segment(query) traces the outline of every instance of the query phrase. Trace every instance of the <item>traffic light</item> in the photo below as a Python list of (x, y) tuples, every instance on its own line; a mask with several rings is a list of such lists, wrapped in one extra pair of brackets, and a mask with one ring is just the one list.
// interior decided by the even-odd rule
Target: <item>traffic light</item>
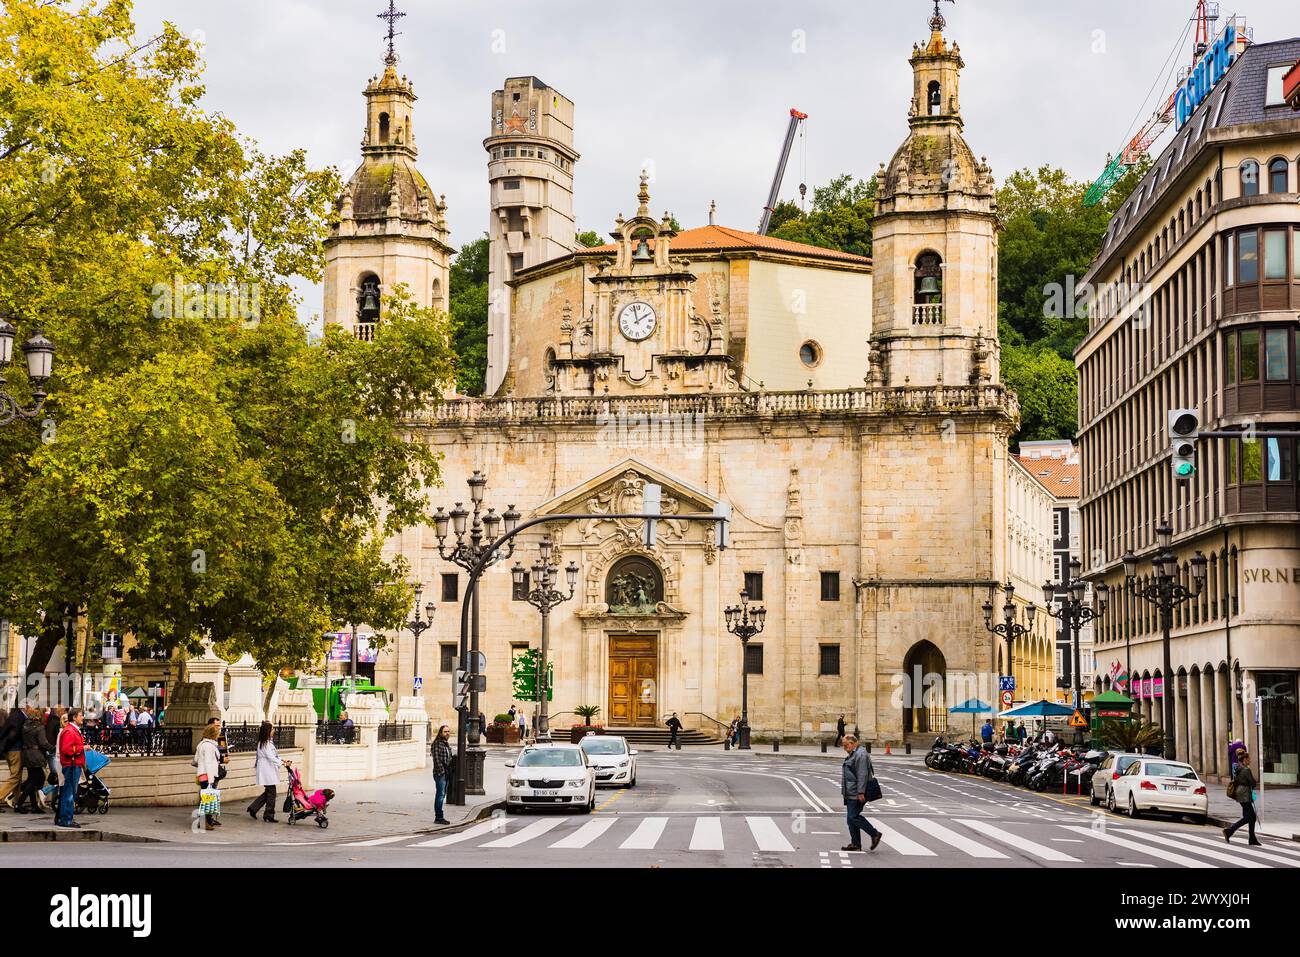
[(1195, 457), (1196, 442), (1199, 432), (1200, 421), (1198, 411), (1194, 409), (1175, 409), (1168, 412), (1168, 431), (1170, 440), (1173, 472), (1177, 481), (1190, 481), (1196, 470)]
[[(650, 515), (662, 514), (662, 489), (660, 485), (646, 482), (643, 493), (643, 514)], [(643, 533), (643, 544), (648, 547), (654, 547), (656, 539), (657, 523), (655, 519), (646, 519)]]

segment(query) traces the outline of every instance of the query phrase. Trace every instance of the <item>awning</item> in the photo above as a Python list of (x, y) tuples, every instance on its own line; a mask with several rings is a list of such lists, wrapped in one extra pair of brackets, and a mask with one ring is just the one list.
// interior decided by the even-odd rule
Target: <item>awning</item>
[(998, 718), (1027, 717), (1072, 716), (1074, 712), (1072, 708), (1056, 704), (1044, 699), (1039, 701), (1021, 706), (998, 714)]

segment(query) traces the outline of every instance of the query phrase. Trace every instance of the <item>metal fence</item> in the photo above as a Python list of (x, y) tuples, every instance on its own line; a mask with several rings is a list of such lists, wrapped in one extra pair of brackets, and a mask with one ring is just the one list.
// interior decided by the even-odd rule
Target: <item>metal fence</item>
[(354, 725), (338, 721), (318, 721), (316, 727), (316, 744), (356, 744), (359, 740), (358, 732)]
[(194, 749), (194, 730), (189, 728), (168, 728), (152, 726), (147, 728), (95, 726), (82, 728), (85, 745), (112, 757), (136, 756), (141, 757), (192, 755)]
[(387, 723), (378, 725), (378, 742), (382, 743), (387, 742), (407, 741), (412, 740), (412, 725), (408, 723)]
[[(223, 725), (223, 733), (229, 753), (251, 752), (256, 750), (261, 725), (246, 724), (238, 725)], [(273, 729), (272, 740), (276, 748), (292, 748), (296, 746), (296, 727), (279, 725)]]

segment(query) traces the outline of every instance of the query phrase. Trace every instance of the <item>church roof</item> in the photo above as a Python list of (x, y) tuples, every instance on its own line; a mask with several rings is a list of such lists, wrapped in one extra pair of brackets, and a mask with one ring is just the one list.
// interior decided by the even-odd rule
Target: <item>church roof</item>
[(403, 155), (368, 156), (354, 173), (343, 194), (351, 194), (355, 220), (387, 218), (391, 194), (395, 185), (401, 217), (405, 219), (421, 220), (420, 198), (427, 199), (431, 208), (437, 203), (433, 191), (414, 163)]
[[(798, 256), (866, 265), (871, 265), (871, 258), (831, 249), (800, 243), (717, 225), (708, 225), (679, 232), (671, 241), (672, 254), (755, 250), (775, 252)], [(595, 247), (579, 248), (574, 253), (579, 256), (612, 254), (618, 248), (613, 243)]]

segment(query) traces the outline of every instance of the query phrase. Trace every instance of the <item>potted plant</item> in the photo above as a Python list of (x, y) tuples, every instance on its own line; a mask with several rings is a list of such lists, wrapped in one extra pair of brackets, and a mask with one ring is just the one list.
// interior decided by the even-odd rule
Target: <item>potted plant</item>
[(603, 734), (603, 727), (593, 724), (593, 720), (600, 712), (600, 707), (593, 705), (581, 705), (574, 708), (574, 713), (583, 719), (583, 723), (572, 726), (570, 730), (570, 742), (575, 743), (580, 742), (582, 738), (591, 733)]
[(488, 743), (493, 744), (519, 744), (518, 728), (507, 712), (495, 716), (491, 725), (485, 729), (485, 736)]

